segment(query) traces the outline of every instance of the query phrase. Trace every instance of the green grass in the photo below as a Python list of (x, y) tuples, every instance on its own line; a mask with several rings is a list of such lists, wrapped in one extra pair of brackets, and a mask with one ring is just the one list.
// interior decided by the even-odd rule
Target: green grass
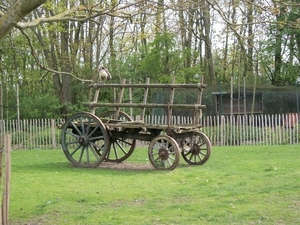
[[(214, 147), (211, 157), (204, 166), (188, 166), (182, 158), (177, 168), (173, 171), (141, 170), (123, 170), (104, 168), (91, 169), (75, 168), (71, 166), (61, 150), (12, 151), (12, 173), (10, 197), (10, 224), (96, 224), (128, 224), (132, 225), (173, 224), (300, 224), (300, 193), (299, 146), (287, 146), (251, 146), (229, 147)], [(126, 162), (147, 163), (147, 149), (136, 149), (134, 153)]]

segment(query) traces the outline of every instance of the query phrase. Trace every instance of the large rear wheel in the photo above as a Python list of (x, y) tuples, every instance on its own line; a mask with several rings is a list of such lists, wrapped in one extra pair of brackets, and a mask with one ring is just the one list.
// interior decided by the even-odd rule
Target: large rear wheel
[(70, 117), (65, 123), (62, 129), (61, 138), (62, 145), (63, 151), (68, 160), (76, 166), (81, 167), (97, 167), (105, 158), (107, 154), (110, 145), (109, 140), (108, 134), (105, 126), (100, 119), (96, 116), (90, 113), (86, 112), (81, 112)]

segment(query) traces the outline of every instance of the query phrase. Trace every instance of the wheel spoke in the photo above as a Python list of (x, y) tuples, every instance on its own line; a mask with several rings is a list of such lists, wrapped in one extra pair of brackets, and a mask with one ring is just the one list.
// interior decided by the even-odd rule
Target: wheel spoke
[(90, 144), (93, 149), (102, 150), (104, 150), (104, 145), (100, 146), (94, 142), (91, 142)]
[(74, 141), (64, 143), (67, 145), (70, 145), (78, 143), (78, 140), (74, 140)]
[(115, 143), (116, 143), (118, 142), (113, 142), (112, 146), (113, 144), (114, 155), (116, 160), (120, 159), (119, 158), (118, 152), (117, 152)]
[[(155, 160), (153, 157), (153, 161), (156, 162), (161, 159), (159, 158), (161, 157), (157, 157)], [(152, 156), (153, 156), (153, 155), (152, 154)]]
[(83, 134), (82, 133), (82, 131), (80, 131), (76, 125), (75, 125), (73, 121), (70, 122), (70, 123), (75, 130), (76, 130), (79, 135)]
[(123, 142), (123, 143), (128, 145), (132, 145), (132, 142), (128, 141), (125, 139), (116, 138), (116, 144), (117, 142), (120, 147), (121, 147), (121, 146), (119, 142)]
[(206, 154), (202, 152), (204, 151), (200, 150), (199, 155), (200, 156), (201, 155), (205, 157), (207, 154), (206, 152)]
[(82, 134), (86, 134), (84, 123), (83, 119), (84, 118), (80, 117), (80, 122), (81, 130)]
[(88, 165), (92, 164), (91, 163), (89, 152), (89, 148), (87, 145), (86, 150), (86, 160)]
[(175, 159), (174, 160), (174, 157), (172, 161), (169, 157), (166, 161), (168, 162), (170, 166), (172, 165)]
[[(124, 153), (126, 156), (127, 152), (123, 146), (118, 142), (120, 141), (117, 141), (115, 142), (123, 154)], [(115, 144), (114, 147), (115, 149)], [(116, 152), (116, 149), (115, 150)]]
[(201, 158), (203, 157), (199, 154), (197, 155), (195, 155), (195, 162), (197, 159), (196, 158), (197, 156), (200, 161), (202, 161), (204, 158), (205, 157)]
[(91, 152), (94, 158), (97, 159), (99, 158), (99, 154), (96, 153), (94, 148), (93, 147), (92, 141), (87, 148), (87, 152), (88, 162), (90, 158), (90, 153), (88, 152)]
[(79, 150), (81, 146), (79, 144), (78, 147), (74, 149), (75, 150), (71, 153), (69, 154), (72, 156)]
[(90, 140), (91, 141), (96, 142), (94, 141), (104, 140), (105, 136), (101, 135), (99, 136), (97, 136), (89, 138)]
[(80, 164), (82, 161), (83, 154), (84, 152), (84, 148), (86, 147), (82, 146), (81, 147), (81, 151), (78, 161)]
[(70, 135), (76, 138), (79, 138), (79, 135), (73, 133), (69, 131), (66, 131), (66, 134)]
[(91, 131), (93, 132), (89, 133), (88, 137), (92, 137), (94, 135), (92, 134), (96, 134), (95, 133), (98, 129), (100, 127), (96, 127)]
[(199, 148), (200, 148), (206, 144), (206, 143), (203, 142), (203, 143), (198, 144)]

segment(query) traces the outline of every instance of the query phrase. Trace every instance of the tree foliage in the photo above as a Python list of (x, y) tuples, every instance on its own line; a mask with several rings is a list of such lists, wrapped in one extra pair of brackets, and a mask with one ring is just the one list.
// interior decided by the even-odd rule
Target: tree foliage
[[(122, 76), (134, 82), (144, 81), (147, 76), (153, 82), (166, 83), (176, 76), (176, 82), (198, 82), (199, 75), (203, 75), (206, 83), (213, 85), (219, 82), (228, 83), (232, 76), (237, 83), (244, 77), (250, 82), (268, 82), (274, 85), (293, 85), (299, 74), (299, 49), (300, 45), (299, 24), (299, 10), (300, 2), (296, 0), (283, 1), (237, 0), (223, 1), (206, 0), (172, 1), (161, 0), (155, 1), (131, 1), (127, 0), (113, 1), (68, 1), (17, 0), (12, 3), (8, 1), (2, 1), (0, 9), (0, 56), (1, 86), (3, 101), (2, 110), (7, 118), (15, 118), (16, 89), (20, 89), (21, 116), (27, 118), (51, 116), (55, 117), (66, 116), (81, 109), (82, 102), (87, 101), (88, 95), (86, 88), (96, 75), (97, 68), (101, 65), (108, 67), (113, 76), (112, 82), (120, 82)], [(106, 96), (108, 100), (113, 96)]]

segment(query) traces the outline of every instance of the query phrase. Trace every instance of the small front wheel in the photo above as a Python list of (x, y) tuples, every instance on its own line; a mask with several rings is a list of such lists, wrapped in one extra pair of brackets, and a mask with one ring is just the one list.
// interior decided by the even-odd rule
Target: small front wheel
[(191, 165), (203, 165), (209, 158), (211, 154), (211, 143), (209, 139), (206, 135), (201, 132), (193, 132), (189, 137), (185, 138), (185, 139), (181, 144), (182, 151), (181, 154), (185, 161)]
[(154, 138), (150, 143), (148, 149), (148, 156), (151, 163), (154, 167), (154, 168), (162, 170), (171, 170), (175, 169), (179, 162), (179, 158), (180, 156), (179, 151), (179, 147), (177, 143), (172, 137), (165, 135), (159, 135)]

